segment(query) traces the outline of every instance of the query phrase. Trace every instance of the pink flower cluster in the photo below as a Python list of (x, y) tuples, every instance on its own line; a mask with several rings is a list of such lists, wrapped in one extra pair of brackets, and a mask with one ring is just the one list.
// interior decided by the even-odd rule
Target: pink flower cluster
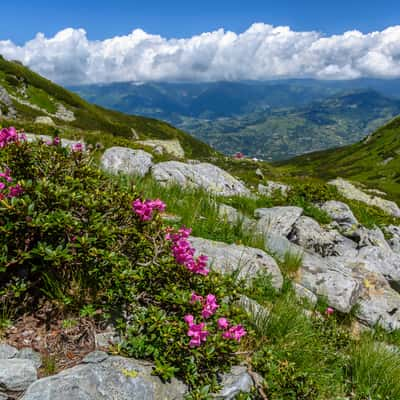
[(61, 139), (57, 136), (55, 137), (51, 140), (47, 141), (46, 144), (50, 146), (59, 146), (61, 143)]
[(145, 200), (144, 202), (139, 199), (137, 199), (132, 203), (132, 207), (134, 211), (139, 217), (141, 221), (148, 221), (152, 219), (154, 210), (156, 210), (162, 212), (165, 210), (166, 206), (162, 201), (158, 199), (154, 200)]
[(13, 186), (9, 185), (13, 180), (13, 179), (10, 175), (10, 171), (11, 170), (7, 169), (5, 170), (7, 171), (0, 173), (0, 199), (4, 199), (5, 197), (14, 198), (12, 197), (17, 197), (23, 194), (23, 190), (21, 186), (22, 185), (17, 184)]
[(202, 317), (206, 319), (212, 317), (210, 316), (214, 315), (219, 306), (216, 302), (216, 298), (215, 295), (209, 294), (204, 298), (200, 296), (193, 292), (191, 296), (191, 303), (193, 304), (197, 302), (199, 302), (203, 305), (202, 316)]
[(10, 127), (8, 128), (4, 128), (0, 130), (0, 148), (4, 148), (7, 144), (13, 142), (17, 142), (21, 140), (26, 140), (26, 139), (25, 135), (21, 134), (23, 135), (18, 134), (18, 133), (14, 127)]
[(227, 318), (220, 318), (217, 323), (218, 323), (219, 330), (220, 329), (224, 330), (223, 337), (223, 338), (228, 339), (236, 340), (236, 341), (240, 342), (241, 338), (247, 334), (246, 330), (245, 330), (241, 324), (232, 326), (229, 329), (229, 322), (225, 319)]
[(82, 143), (74, 143), (76, 144), (72, 145), (72, 151), (75, 152), (81, 152), (85, 149), (84, 148)]
[(203, 322), (199, 324), (195, 324), (194, 318), (193, 315), (187, 315), (183, 318), (188, 325), (189, 331), (188, 329), (187, 335), (192, 338), (191, 339), (189, 343), (190, 348), (191, 347), (196, 347), (200, 346), (202, 342), (205, 342), (207, 337), (210, 333), (205, 329), (206, 327), (204, 322)]
[(183, 265), (190, 271), (194, 273), (206, 276), (209, 272), (207, 268), (207, 263), (208, 257), (204, 255), (200, 255), (197, 259), (194, 258), (195, 250), (190, 244), (188, 239), (191, 233), (191, 229), (183, 227), (177, 231), (179, 232), (173, 233), (169, 230), (167, 232), (166, 239), (172, 241), (172, 252), (175, 259), (178, 264)]
[[(196, 347), (200, 346), (202, 342), (205, 342), (209, 332), (205, 330), (206, 326), (204, 322), (195, 325), (193, 315), (189, 314), (184, 317), (185, 322), (188, 324), (189, 329), (187, 334), (191, 339), (189, 343), (189, 347)], [(191, 305), (200, 302), (203, 307), (201, 315), (205, 319), (209, 318), (214, 315), (219, 306), (216, 301), (215, 295), (210, 294), (205, 297), (198, 295), (194, 292), (192, 292), (190, 301)], [(240, 342), (241, 338), (246, 335), (246, 332), (242, 325), (238, 325), (230, 326), (229, 321), (225, 318), (219, 318), (217, 321), (218, 330), (219, 329), (224, 331), (222, 337), (225, 339), (231, 339)]]

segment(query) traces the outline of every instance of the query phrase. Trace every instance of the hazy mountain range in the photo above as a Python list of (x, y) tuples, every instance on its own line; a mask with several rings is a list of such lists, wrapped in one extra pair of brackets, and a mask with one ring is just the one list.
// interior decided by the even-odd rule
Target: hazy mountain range
[(165, 120), (201, 139), (224, 153), (229, 154), (239, 151), (251, 156), (269, 160), (278, 160), (309, 152), (353, 143), (365, 136), (400, 113), (400, 80), (365, 79), (346, 81), (319, 81), (311, 80), (289, 80), (258, 82), (173, 83), (142, 83), (132, 82), (90, 85), (70, 87), (88, 101), (129, 114), (136, 114)]

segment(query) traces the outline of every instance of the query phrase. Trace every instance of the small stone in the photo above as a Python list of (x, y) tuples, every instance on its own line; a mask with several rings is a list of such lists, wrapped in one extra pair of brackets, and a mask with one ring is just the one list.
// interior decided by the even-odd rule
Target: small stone
[(99, 348), (107, 348), (111, 345), (115, 345), (119, 343), (120, 343), (121, 340), (118, 334), (114, 329), (110, 329), (109, 331), (104, 332), (95, 334), (95, 343), (96, 349)]
[(51, 117), (45, 116), (38, 116), (35, 120), (35, 124), (40, 124), (52, 126), (55, 126), (55, 124)]
[(250, 375), (249, 375), (245, 366), (233, 366), (230, 372), (225, 374), (221, 375), (221, 382), (222, 388), (220, 392), (213, 397), (219, 400), (231, 400), (235, 399), (238, 394), (243, 393), (250, 393), (254, 385), (253, 381)]
[(82, 362), (85, 363), (98, 363), (103, 361), (108, 358), (108, 354), (102, 351), (95, 351), (88, 354), (83, 358)]
[(17, 355), (18, 351), (16, 348), (4, 343), (2, 344), (0, 344), (0, 359), (9, 359), (13, 358)]

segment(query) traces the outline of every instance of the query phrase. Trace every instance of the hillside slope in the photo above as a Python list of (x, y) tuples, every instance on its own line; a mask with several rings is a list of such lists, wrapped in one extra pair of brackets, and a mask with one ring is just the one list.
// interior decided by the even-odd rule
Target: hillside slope
[[(187, 155), (199, 158), (212, 156), (216, 154), (209, 146), (168, 124), (154, 119), (137, 116), (127, 115), (90, 104), (75, 94), (57, 85), (35, 73), (17, 62), (10, 62), (0, 56), (0, 117), (18, 126), (24, 126), (27, 131), (38, 116), (50, 116), (59, 128), (74, 132), (79, 136), (88, 131), (96, 132), (99, 137), (103, 134), (110, 134), (117, 137), (130, 138), (134, 137), (142, 139), (178, 139), (183, 147)], [(36, 126), (34, 131), (40, 133), (40, 127)]]
[(390, 194), (393, 199), (399, 201), (400, 197), (400, 116), (379, 129), (371, 135), (356, 144), (339, 148), (304, 155), (275, 165), (280, 166), (281, 171), (287, 173), (294, 175), (306, 175), (318, 177), (325, 180), (335, 178), (339, 176), (348, 178), (382, 190)]

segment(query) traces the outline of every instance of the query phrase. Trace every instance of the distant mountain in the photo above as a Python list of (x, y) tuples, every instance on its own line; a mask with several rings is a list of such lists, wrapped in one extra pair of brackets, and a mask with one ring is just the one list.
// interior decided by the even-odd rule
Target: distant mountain
[(350, 81), (290, 80), (259, 82), (175, 83), (118, 83), (75, 87), (71, 88), (89, 101), (127, 113), (138, 114), (163, 119), (194, 135), (222, 152), (229, 154), (239, 151), (251, 156), (269, 160), (278, 160), (313, 151), (354, 143), (400, 113), (400, 80), (383, 80), (361, 79)]

